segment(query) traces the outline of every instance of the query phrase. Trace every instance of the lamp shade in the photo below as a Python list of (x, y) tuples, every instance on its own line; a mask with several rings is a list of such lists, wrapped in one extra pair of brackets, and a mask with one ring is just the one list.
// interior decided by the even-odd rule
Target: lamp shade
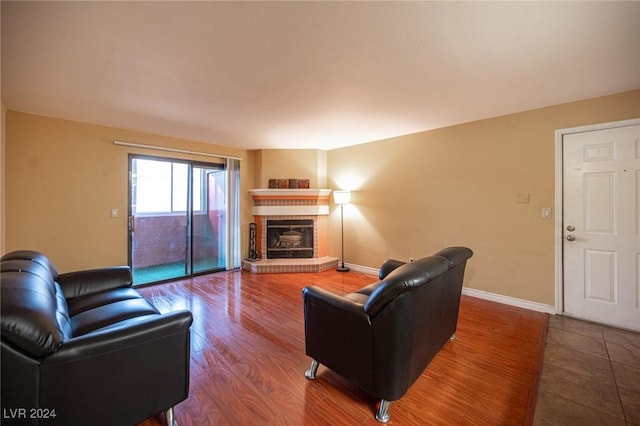
[(343, 191), (333, 191), (333, 195), (335, 204), (347, 204), (350, 202), (351, 192), (342, 190)]

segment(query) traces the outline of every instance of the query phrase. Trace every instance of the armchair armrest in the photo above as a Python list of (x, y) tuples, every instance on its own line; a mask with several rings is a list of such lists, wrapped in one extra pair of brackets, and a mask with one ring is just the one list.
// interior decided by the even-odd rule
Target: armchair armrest
[(130, 287), (132, 284), (132, 275), (129, 266), (114, 266), (112, 267), (100, 268), (66, 273), (58, 275), (58, 281), (63, 291), (65, 298), (69, 299), (110, 289), (125, 287)]

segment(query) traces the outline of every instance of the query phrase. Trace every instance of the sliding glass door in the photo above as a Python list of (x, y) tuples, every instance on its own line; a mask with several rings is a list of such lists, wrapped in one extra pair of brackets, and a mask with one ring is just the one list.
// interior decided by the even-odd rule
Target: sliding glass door
[(226, 266), (228, 233), (227, 226), (227, 190), (225, 164), (205, 164), (172, 159), (130, 155), (129, 254), (135, 285), (165, 281), (201, 273), (224, 270)]
[[(198, 273), (225, 268), (226, 258), (226, 244), (227, 238), (226, 215), (227, 210), (226, 199), (226, 171), (200, 167), (193, 167), (193, 173), (194, 203), (198, 204), (198, 209), (194, 208), (192, 232), (192, 273)], [(202, 198), (196, 203), (195, 198)]]

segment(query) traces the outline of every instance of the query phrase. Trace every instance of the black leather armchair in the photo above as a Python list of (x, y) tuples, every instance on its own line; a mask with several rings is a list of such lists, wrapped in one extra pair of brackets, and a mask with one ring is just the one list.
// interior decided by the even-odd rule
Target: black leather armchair
[(380, 268), (379, 281), (347, 295), (336, 295), (314, 286), (308, 286), (303, 291), (306, 354), (312, 358), (311, 368), (304, 375), (309, 379), (315, 379), (319, 362), (357, 385), (366, 392), (381, 400), (375, 419), (384, 423), (388, 422), (390, 401), (399, 400), (419, 377), (430, 362), (449, 339), (453, 340), (457, 324), (463, 277), (467, 259), (473, 254), (470, 249), (463, 247), (450, 247), (435, 254), (409, 263), (388, 259)]
[(189, 377), (191, 312), (183, 311), (161, 314), (133, 288), (129, 267), (114, 267), (60, 274), (45, 255), (33, 251), (16, 251), (3, 256), (0, 261), (1, 279), (1, 368), (2, 424), (33, 425), (116, 425), (131, 426), (163, 411), (168, 425), (174, 425), (173, 406), (188, 397)]

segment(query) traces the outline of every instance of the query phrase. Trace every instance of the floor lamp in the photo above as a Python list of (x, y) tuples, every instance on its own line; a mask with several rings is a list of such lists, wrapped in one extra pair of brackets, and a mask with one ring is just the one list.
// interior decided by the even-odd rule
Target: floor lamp
[(334, 191), (333, 194), (334, 199), (334, 203), (340, 205), (341, 211), (341, 241), (342, 245), (341, 254), (341, 262), (336, 269), (339, 272), (347, 272), (351, 269), (349, 267), (345, 267), (344, 258), (344, 216), (343, 212), (344, 208), (344, 205), (350, 202), (351, 191)]

